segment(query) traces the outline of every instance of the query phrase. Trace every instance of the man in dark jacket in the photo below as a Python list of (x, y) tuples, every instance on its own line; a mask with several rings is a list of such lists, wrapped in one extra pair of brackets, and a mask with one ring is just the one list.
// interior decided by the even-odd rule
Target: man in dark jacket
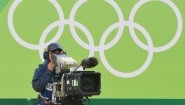
[(62, 46), (57, 43), (50, 43), (52, 44), (48, 45), (46, 52), (44, 52), (43, 56), (45, 60), (42, 65), (41, 63), (39, 66), (35, 71), (32, 81), (32, 85), (33, 89), (37, 92), (39, 92), (39, 98), (40, 96), (39, 105), (46, 105), (50, 104), (50, 103), (52, 99), (52, 86), (54, 73), (53, 72), (55, 68), (55, 64), (51, 61), (50, 56), (51, 58), (51, 54), (60, 54), (64, 53)]

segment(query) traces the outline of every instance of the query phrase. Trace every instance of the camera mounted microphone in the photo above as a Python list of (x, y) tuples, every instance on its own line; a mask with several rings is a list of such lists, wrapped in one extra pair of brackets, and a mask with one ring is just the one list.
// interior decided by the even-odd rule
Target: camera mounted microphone
[(87, 58), (83, 60), (82, 61), (80, 65), (83, 67), (83, 70), (87, 69), (85, 68), (90, 68), (95, 67), (98, 63), (98, 61), (96, 57), (91, 57)]

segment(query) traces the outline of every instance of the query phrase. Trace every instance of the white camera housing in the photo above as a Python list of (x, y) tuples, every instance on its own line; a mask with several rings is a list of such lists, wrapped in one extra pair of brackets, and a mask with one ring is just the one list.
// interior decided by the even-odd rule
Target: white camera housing
[(55, 70), (57, 71), (54, 71), (58, 74), (62, 72), (62, 71), (69, 70), (71, 70), (69, 71), (73, 70), (78, 67), (77, 61), (73, 59), (73, 58), (68, 56), (64, 54), (60, 54), (60, 55), (53, 54), (52, 60), (53, 58), (53, 60), (56, 64), (57, 65)]

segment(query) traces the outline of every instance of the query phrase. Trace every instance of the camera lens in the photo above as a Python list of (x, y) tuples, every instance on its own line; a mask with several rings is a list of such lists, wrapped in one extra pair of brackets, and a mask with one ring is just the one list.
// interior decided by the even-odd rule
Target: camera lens
[(89, 75), (91, 74), (85, 74), (87, 75), (83, 75), (81, 79), (81, 89), (85, 92), (94, 92), (99, 91), (99, 89), (100, 83), (97, 75), (91, 75), (93, 74)]

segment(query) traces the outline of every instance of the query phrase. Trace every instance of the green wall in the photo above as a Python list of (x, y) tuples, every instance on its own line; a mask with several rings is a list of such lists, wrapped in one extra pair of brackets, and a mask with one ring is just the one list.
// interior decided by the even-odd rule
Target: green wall
[(99, 65), (91, 70), (101, 72), (102, 76), (102, 92), (100, 96), (93, 96), (94, 98), (133, 99), (185, 99), (185, 49), (185, 34), (184, 30), (185, 10), (185, 0), (147, 0), (150, 2), (145, 2), (137, 0), (78, 0), (49, 0), (0, 0), (0, 56), (1, 60), (0, 65), (0, 98), (19, 98), (24, 98), (31, 99), (36, 97), (37, 93), (32, 89), (31, 82), (34, 71), (42, 61), (40, 55), (47, 44), (53, 41), (57, 41), (61, 43), (67, 53), (79, 62), (83, 59), (89, 56), (96, 56), (99, 60)]

